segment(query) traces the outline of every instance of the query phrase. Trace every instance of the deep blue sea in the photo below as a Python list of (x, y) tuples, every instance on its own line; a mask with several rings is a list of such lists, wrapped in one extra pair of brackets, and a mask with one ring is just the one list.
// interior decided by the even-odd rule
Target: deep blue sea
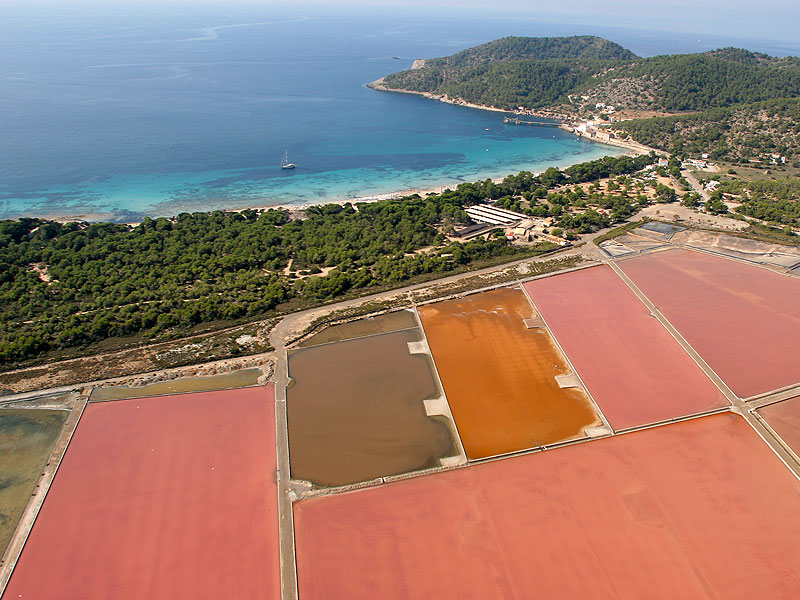
[[(538, 22), (534, 19), (489, 19), (472, 16), (330, 11), (307, 8), (213, 9), (206, 6), (193, 12), (44, 9), (22, 9), (0, 13), (0, 218), (24, 215), (71, 215), (123, 220), (217, 208), (313, 203), (375, 196), (401, 190), (435, 188), (525, 170), (534, 171), (619, 153), (618, 149), (579, 140), (557, 129), (503, 126), (501, 114), (449, 105), (414, 96), (371, 91), (365, 84), (386, 74), (409, 67), (413, 59), (445, 55), (505, 35), (542, 35), (601, 34), (643, 55), (700, 50), (737, 43), (729, 40)], [(737, 44), (778, 54), (795, 53), (795, 48), (754, 41)], [(287, 172), (278, 166), (285, 150), (298, 168)]]

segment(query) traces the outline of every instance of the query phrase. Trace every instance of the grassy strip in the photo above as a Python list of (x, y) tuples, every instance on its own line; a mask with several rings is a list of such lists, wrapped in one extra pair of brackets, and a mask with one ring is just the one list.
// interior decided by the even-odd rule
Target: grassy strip
[(597, 237), (593, 240), (595, 245), (598, 246), (603, 242), (619, 237), (648, 222), (650, 219), (646, 217), (640, 220), (628, 223), (610, 230), (607, 232)]

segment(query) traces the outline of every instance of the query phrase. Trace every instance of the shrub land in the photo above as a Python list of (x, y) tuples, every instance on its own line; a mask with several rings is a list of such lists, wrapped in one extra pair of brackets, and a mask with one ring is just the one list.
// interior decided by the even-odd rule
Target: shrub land
[[(0, 222), (0, 366), (6, 367), (56, 351), (85, 348), (88, 344), (112, 338), (141, 335), (148, 339), (184, 336), (203, 324), (226, 323), (273, 314), (279, 308), (295, 309), (399, 285), (422, 276), (434, 276), (549, 251), (557, 247), (550, 243), (520, 246), (496, 235), (464, 242), (452, 237), (456, 227), (470, 223), (464, 207), (487, 200), (499, 200), (502, 206), (524, 200), (526, 213), (553, 217), (565, 229), (586, 233), (608, 225), (612, 219), (586, 207), (586, 197), (548, 192), (564, 184), (590, 181), (613, 174), (632, 173), (653, 160), (651, 156), (600, 159), (561, 171), (552, 168), (539, 176), (524, 172), (497, 183), (487, 180), (432, 195), (369, 203), (318, 206), (307, 209), (302, 218), (293, 218), (287, 210), (195, 213), (169, 218), (146, 219), (136, 226), (107, 223), (62, 223), (32, 218)], [(636, 209), (632, 201), (601, 199), (614, 205), (617, 219), (632, 213)], [(567, 210), (575, 202), (578, 210)]]

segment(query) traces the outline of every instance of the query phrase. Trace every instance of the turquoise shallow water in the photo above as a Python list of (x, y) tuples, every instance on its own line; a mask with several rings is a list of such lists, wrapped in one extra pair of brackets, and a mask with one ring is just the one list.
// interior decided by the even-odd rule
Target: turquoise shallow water
[[(51, 15), (46, 20), (23, 17), (1, 19), (0, 78), (0, 125), (11, 151), (0, 154), (0, 217), (27, 215), (69, 215), (131, 220), (147, 215), (170, 215), (185, 211), (280, 204), (302, 204), (377, 196), (402, 190), (431, 188), (595, 158), (618, 150), (581, 141), (557, 129), (503, 126), (501, 114), (449, 105), (414, 96), (372, 91), (364, 85), (388, 73), (408, 67), (415, 57), (445, 54), (493, 35), (473, 22), (454, 27), (446, 35), (437, 23), (421, 19), (401, 23), (389, 18), (310, 14), (299, 9), (290, 13), (162, 15)], [(281, 170), (278, 163), (286, 149), (296, 170)]]
[[(687, 41), (671, 34), (657, 37), (517, 19), (511, 20), (372, 12), (333, 13), (318, 9), (266, 6), (259, 9), (200, 7), (178, 11), (156, 10), (134, 14), (129, 10), (10, 9), (0, 16), (0, 127), (4, 145), (0, 157), (0, 218), (24, 215), (69, 215), (125, 220), (197, 210), (281, 204), (302, 204), (371, 197), (402, 190), (439, 188), (467, 181), (594, 159), (620, 150), (580, 140), (556, 128), (503, 126), (502, 114), (453, 106), (415, 96), (377, 92), (364, 85), (390, 72), (407, 68), (415, 58), (445, 55), (505, 35), (603, 34), (642, 54), (720, 46), (714, 42)], [(298, 169), (286, 172), (278, 166), (285, 149)]]
[[(558, 129), (544, 129), (535, 135), (519, 135), (528, 132), (508, 131), (496, 114), (447, 106), (443, 110), (444, 118), (462, 120), (476, 133), (457, 136), (441, 134), (418, 137), (413, 143), (413, 150), (398, 148), (396, 152), (365, 155), (357, 142), (349, 148), (318, 148), (291, 158), (299, 163), (295, 170), (283, 170), (275, 163), (261, 166), (216, 170), (114, 174), (105, 179), (49, 188), (40, 200), (28, 200), (28, 213), (58, 211), (48, 198), (63, 199), (68, 211), (112, 212), (121, 217), (145, 214), (175, 214), (185, 211), (252, 206), (293, 205), (339, 201), (344, 199), (363, 200), (378, 198), (401, 191), (413, 192), (454, 186), (461, 182), (499, 176), (524, 170), (540, 170), (553, 165), (566, 165), (607, 155), (621, 153), (620, 149), (578, 140)], [(335, 162), (339, 159), (341, 166), (319, 167), (320, 162)], [(438, 108), (423, 105), (418, 111), (438, 112)], [(8, 212), (13, 212), (14, 201), (8, 201)], [(448, 115), (452, 110), (471, 114)]]

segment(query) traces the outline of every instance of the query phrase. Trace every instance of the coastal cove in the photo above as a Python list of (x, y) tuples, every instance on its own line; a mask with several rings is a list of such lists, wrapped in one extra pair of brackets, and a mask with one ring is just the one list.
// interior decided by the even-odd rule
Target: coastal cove
[[(9, 33), (0, 47), (15, 48), (22, 57), (18, 64), (0, 64), (2, 125), (10, 151), (0, 158), (0, 218), (28, 216), (135, 222), (146, 216), (170, 216), (185, 212), (265, 206), (299, 207), (314, 204), (383, 198), (399, 193), (453, 187), (459, 183), (587, 161), (622, 150), (582, 140), (555, 128), (506, 126), (499, 113), (444, 104), (406, 95), (378, 93), (365, 84), (411, 63), (414, 57), (448, 51), (460, 43), (458, 27), (449, 39), (415, 23), (375, 36), (376, 22), (297, 14), (294, 18), (243, 18), (230, 25), (221, 17), (143, 19), (139, 17), (100, 17), (78, 24), (66, 17), (49, 19), (40, 29), (25, 27), (26, 19), (5, 22)], [(280, 159), (286, 150), (296, 169), (280, 169)], [(60, 60), (38, 61), (36, 54)], [(215, 35), (198, 35), (212, 27)]]
[[(602, 33), (642, 55), (709, 49), (730, 43), (710, 36), (650, 35), (619, 29), (574, 26), (521, 19), (488, 21), (472, 17), (335, 14), (316, 9), (287, 8), (217, 14), (198, 8), (187, 14), (115, 14), (112, 9), (77, 19), (67, 11), (30, 9), (0, 17), (0, 61), (0, 124), (8, 151), (0, 154), (0, 218), (31, 216), (138, 222), (141, 218), (205, 210), (283, 205), (289, 207), (391, 196), (398, 193), (452, 187), (460, 183), (582, 162), (624, 150), (587, 141), (555, 128), (503, 126), (501, 113), (445, 104), (417, 96), (381, 93), (368, 89), (365, 84), (410, 66), (415, 59), (440, 56), (504, 35), (570, 35), (587, 32)], [(793, 50), (759, 42), (750, 46), (782, 55)], [(278, 163), (286, 150), (297, 169), (283, 171)]]
[[(37, 14), (33, 9), (0, 18), (0, 94), (0, 124), (8, 151), (0, 154), (0, 219), (27, 216), (136, 223), (146, 216), (170, 216), (185, 212), (276, 206), (296, 208), (316, 204), (377, 199), (442, 188), (488, 178), (498, 179), (523, 170), (537, 172), (629, 151), (581, 139), (561, 129), (503, 125), (503, 113), (434, 101), (415, 95), (376, 92), (365, 84), (411, 66), (415, 59), (444, 55), (507, 34), (549, 35), (581, 33), (574, 26), (517, 19), (489, 21), (463, 17), (335, 14), (316, 9), (284, 8), (221, 15), (198, 8), (188, 14), (114, 14), (113, 8), (78, 20), (66, 10)], [(720, 47), (720, 40), (663, 34), (659, 36), (606, 28), (606, 34), (643, 55)], [(765, 42), (753, 46), (779, 54), (792, 49), (768, 47)], [(284, 151), (297, 169), (279, 168)]]
[(380, 94), (370, 90), (372, 94), (389, 97), (389, 103), (413, 102), (422, 122), (425, 116), (434, 115), (430, 125), (443, 124), (438, 116), (457, 126), (458, 134), (420, 132), (410, 144), (416, 151), (395, 142), (381, 154), (338, 154), (334, 147), (324, 151), (319, 147), (302, 154), (295, 169), (283, 171), (278, 165), (240, 167), (214, 171), (128, 174), (116, 175), (106, 180), (81, 183), (75, 187), (59, 186), (46, 191), (40, 199), (0, 199), (0, 218), (27, 216), (95, 221), (137, 222), (145, 216), (170, 216), (185, 212), (231, 209), (278, 207), (300, 209), (319, 204), (374, 201), (418, 193), (422, 194), (488, 178), (498, 181), (507, 175), (522, 171), (541, 172), (552, 166), (560, 167), (626, 153), (627, 149), (582, 139), (557, 128), (503, 126), (501, 115), (485, 110), (461, 107), (395, 94)]

